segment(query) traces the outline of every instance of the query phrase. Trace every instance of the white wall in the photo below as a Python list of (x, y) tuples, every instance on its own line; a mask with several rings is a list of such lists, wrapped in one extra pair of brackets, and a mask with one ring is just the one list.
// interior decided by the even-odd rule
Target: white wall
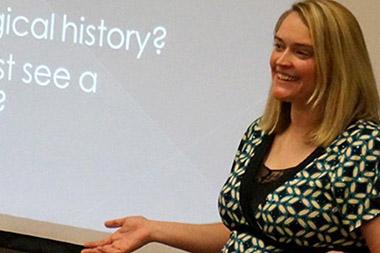
[(380, 29), (379, 31), (380, 23), (380, 19), (379, 15), (380, 11), (380, 1), (376, 0), (360, 0), (362, 1), (354, 0), (339, 0), (337, 1), (343, 4), (350, 9), (357, 18), (361, 26), (364, 33), (373, 66), (377, 82), (378, 89), (380, 89), (380, 45), (379, 41), (380, 37)]

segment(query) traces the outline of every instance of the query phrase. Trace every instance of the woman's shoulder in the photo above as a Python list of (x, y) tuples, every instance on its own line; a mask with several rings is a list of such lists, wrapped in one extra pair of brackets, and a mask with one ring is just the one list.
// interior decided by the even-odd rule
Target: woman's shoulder
[(263, 138), (263, 137), (267, 135), (265, 133), (261, 127), (260, 122), (261, 124), (261, 118), (257, 118), (249, 125), (244, 134), (242, 139), (242, 143), (249, 143), (254, 144), (254, 143), (258, 144)]
[(265, 134), (260, 125), (261, 119), (262, 118), (258, 118), (252, 122), (248, 127), (245, 132), (241, 140), (240, 144), (237, 151), (241, 151), (247, 148), (251, 149), (257, 146), (262, 141)]
[(346, 131), (352, 134), (356, 135), (367, 134), (368, 132), (372, 132), (376, 131), (379, 132), (380, 130), (380, 124), (373, 121), (368, 120), (364, 120), (360, 119), (362, 120), (358, 120), (352, 123), (348, 126)]
[(325, 160), (335, 168), (332, 172), (336, 176), (348, 176), (353, 177), (359, 172), (374, 172), (370, 175), (378, 175), (380, 167), (379, 168), (380, 152), (380, 124), (371, 121), (359, 120), (350, 125), (343, 134), (340, 135), (331, 145), (327, 147), (325, 155)]
[(248, 126), (248, 127), (246, 131), (245, 136), (250, 136), (254, 135), (257, 136), (261, 136), (265, 134), (262, 128), (261, 127), (261, 117), (260, 117), (256, 119)]
[(340, 145), (343, 143), (349, 144), (355, 146), (360, 146), (360, 144), (369, 144), (375, 148), (380, 149), (380, 124), (372, 121), (366, 120), (357, 120), (349, 125), (343, 133), (336, 138), (332, 145)]

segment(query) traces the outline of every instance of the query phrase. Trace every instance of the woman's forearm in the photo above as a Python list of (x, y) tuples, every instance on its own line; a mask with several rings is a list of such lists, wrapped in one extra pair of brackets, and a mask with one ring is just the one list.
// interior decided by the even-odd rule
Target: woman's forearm
[(220, 252), (229, 237), (230, 232), (222, 223), (208, 224), (188, 224), (172, 222), (151, 221), (152, 228), (151, 235), (151, 241), (162, 243), (176, 248), (195, 253), (203, 253)]

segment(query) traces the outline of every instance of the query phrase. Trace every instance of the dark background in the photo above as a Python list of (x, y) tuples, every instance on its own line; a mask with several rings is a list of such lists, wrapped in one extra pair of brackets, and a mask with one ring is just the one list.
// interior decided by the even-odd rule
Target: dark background
[(0, 231), (0, 253), (79, 253), (83, 247), (78, 245), (46, 239), (30, 236), (13, 233), (8, 232)]

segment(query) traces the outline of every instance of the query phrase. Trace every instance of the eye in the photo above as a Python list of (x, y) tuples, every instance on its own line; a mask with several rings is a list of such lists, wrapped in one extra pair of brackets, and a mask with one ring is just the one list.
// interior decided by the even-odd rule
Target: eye
[(299, 57), (304, 59), (311, 58), (313, 56), (313, 52), (312, 52), (308, 50), (304, 50), (300, 49), (301, 50), (296, 50), (296, 52), (295, 52)]
[(273, 47), (276, 51), (282, 51), (284, 49), (284, 45), (282, 43), (278, 42), (274, 42)]

